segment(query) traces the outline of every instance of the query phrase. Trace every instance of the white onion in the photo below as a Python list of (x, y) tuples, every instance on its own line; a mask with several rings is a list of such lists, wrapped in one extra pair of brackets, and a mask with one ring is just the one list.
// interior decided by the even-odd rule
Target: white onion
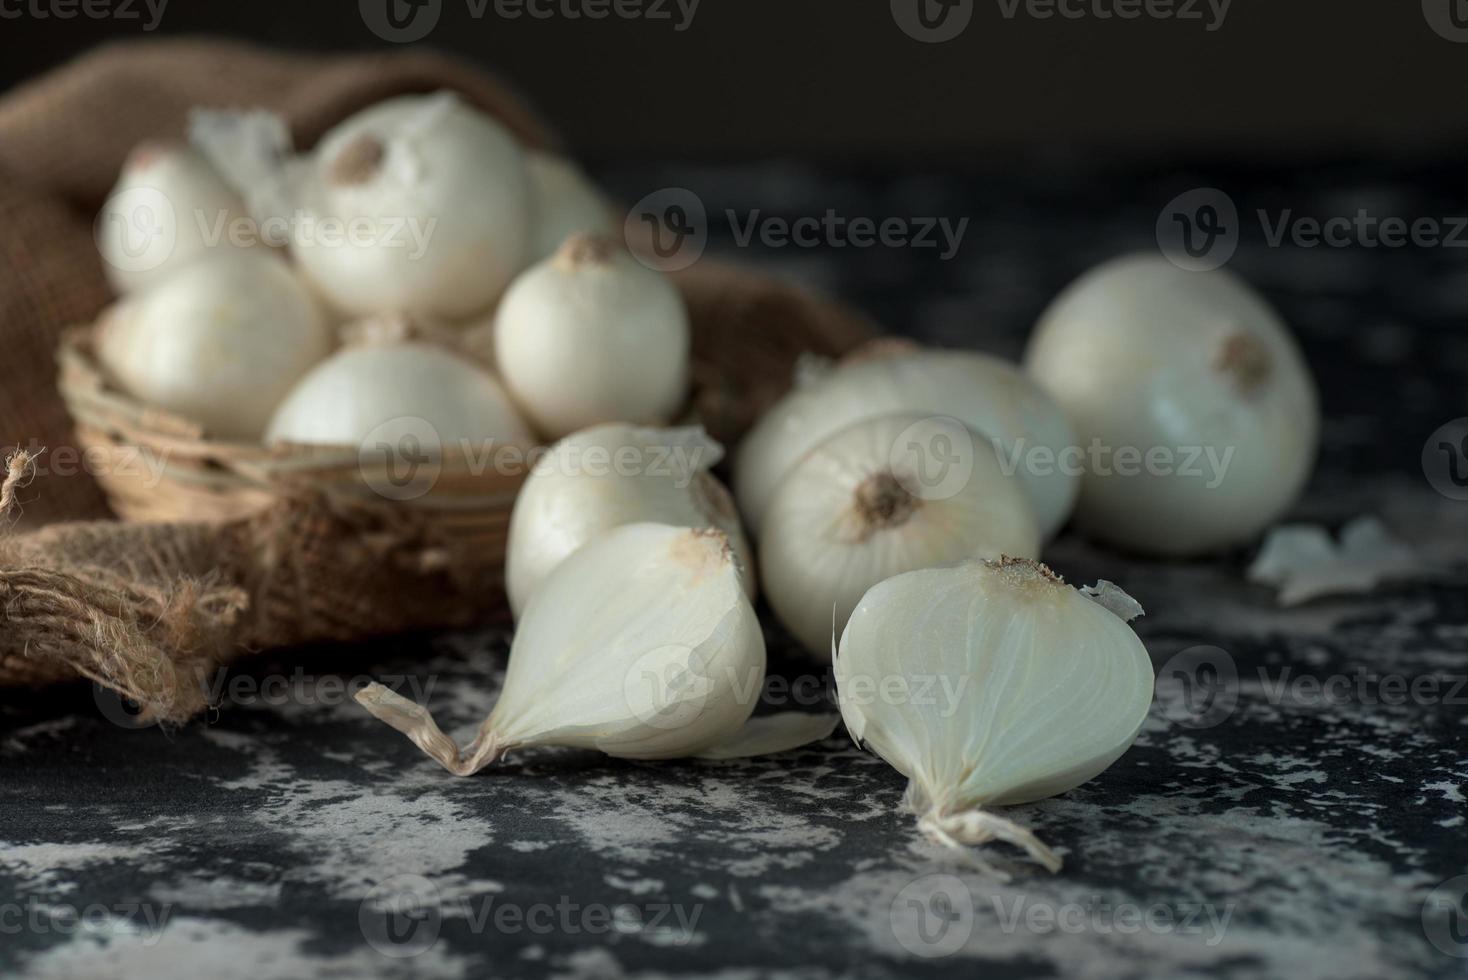
[[(965, 558), (1038, 555), (1041, 541), (1033, 513), (1019, 483), (1004, 475), (989, 441), (973, 435), (955, 420), (914, 415), (889, 415), (856, 423), (819, 444), (787, 474), (770, 501), (759, 540), (761, 578), (768, 600), (780, 619), (815, 658), (828, 657), (833, 629), (839, 632), (864, 593), (875, 584), (899, 573)], [(933, 470), (936, 480), (927, 479), (924, 468), (933, 462), (928, 449), (936, 444), (951, 454), (949, 471)]]
[(343, 348), (306, 374), (283, 401), (268, 427), (264, 441), (359, 447), (369, 438), (394, 446), (403, 438), (436, 439), (439, 448), (461, 446), (480, 454), (491, 441), (518, 446), (529, 446), (533, 439), (498, 381), (486, 369), (442, 347), (419, 341), (400, 341)]
[(236, 247), (238, 225), (247, 215), (244, 202), (201, 153), (185, 145), (146, 142), (133, 149), (97, 220), (96, 239), (109, 282), (120, 295), (156, 284), (214, 248), (222, 250)]
[[(1305, 363), (1279, 316), (1258, 294), (1230, 272), (1187, 272), (1156, 255), (1126, 256), (1097, 268), (1067, 288), (1040, 319), (1026, 356), (1026, 368), (1064, 407), (1087, 453), (1087, 470), (1077, 511), (1077, 526), (1100, 540), (1148, 553), (1181, 556), (1204, 553), (1248, 541), (1289, 509), (1310, 474), (1317, 451), (1319, 412), (1315, 387)], [(1120, 450), (1143, 457), (1141, 464), (1115, 456)]]
[(538, 261), (551, 255), (574, 233), (614, 234), (616, 228), (608, 202), (580, 169), (571, 160), (552, 154), (533, 150), (526, 153), (526, 164), (532, 190), (533, 216), (529, 259)]
[(450, 772), (468, 776), (518, 748), (555, 745), (594, 749), (621, 758), (658, 759), (710, 754), (726, 759), (735, 745), (760, 753), (793, 747), (829, 731), (829, 722), (817, 719), (787, 728), (778, 740), (764, 720), (746, 728), (762, 687), (765, 664), (764, 640), (727, 538), (718, 531), (639, 523), (610, 530), (560, 563), (527, 605), (512, 645), (503, 691), (472, 744), (461, 750), (439, 730), (425, 709), (375, 684), (356, 698), (373, 714), (404, 733)]
[(153, 288), (133, 295), (113, 308), (102, 320), (97, 343), (98, 358), (121, 388), (141, 400), (202, 423), (210, 437), (257, 440), (279, 402), (302, 375), (331, 350), (331, 335), (317, 303), (284, 262), (264, 251), (232, 250), (204, 255)]
[(827, 370), (807, 371), (801, 383), (761, 419), (737, 449), (734, 470), (734, 490), (741, 509), (752, 530), (758, 532), (779, 480), (815, 445), (852, 423), (896, 412), (916, 412), (952, 416), (993, 441), (1007, 468), (1021, 482), (1033, 506), (1042, 534), (1048, 538), (1066, 522), (1079, 488), (1078, 473), (1064, 469), (1060, 455), (1075, 443), (1072, 431), (1059, 406), (1017, 368), (997, 358), (971, 351), (910, 350), (899, 347), (852, 358)]
[(469, 318), (490, 308), (527, 259), (531, 218), (530, 185), (521, 148), (507, 128), (450, 92), (395, 97), (358, 112), (329, 131), (308, 157), (292, 157), (283, 120), (265, 113), (195, 113), (191, 136), (241, 190), (258, 221), (285, 223), (293, 255), (307, 277), (341, 314), (353, 316), (392, 312), (451, 319)]
[(612, 423), (581, 431), (558, 442), (537, 464), (517, 496), (510, 522), (506, 563), (507, 589), (512, 610), (517, 616), (544, 580), (566, 557), (606, 530), (625, 524), (649, 521), (685, 527), (715, 527), (729, 535), (750, 596), (755, 595), (752, 556), (727, 489), (708, 471), (722, 459), (723, 448), (699, 427), (659, 429)]
[[(874, 587), (862, 598), (842, 636), (834, 670), (843, 718), (852, 737), (875, 752), (910, 780), (903, 804), (919, 818), (919, 828), (937, 841), (956, 848), (999, 838), (1024, 848), (1053, 871), (1061, 861), (1030, 833), (987, 808), (1045, 799), (1078, 786), (1105, 770), (1132, 745), (1148, 713), (1153, 691), (1153, 670), (1146, 650), (1124, 619), (1100, 602), (1068, 586), (1044, 566), (1032, 561), (970, 562), (901, 574)], [(1107, 582), (1100, 593), (1135, 616), (1141, 607)]]
[(682, 404), (688, 387), (690, 336), (688, 315), (680, 294), (666, 277), (643, 266), (616, 242), (600, 236), (575, 235), (551, 258), (529, 269), (512, 284), (498, 311), (495, 329), (496, 361), (516, 399), (537, 430), (548, 438), (557, 438), (603, 422), (666, 423)]

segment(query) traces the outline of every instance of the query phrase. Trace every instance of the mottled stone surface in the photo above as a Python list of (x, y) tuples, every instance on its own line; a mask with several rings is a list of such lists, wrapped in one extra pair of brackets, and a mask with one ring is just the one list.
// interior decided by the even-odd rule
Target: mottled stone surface
[[(806, 750), (755, 762), (634, 764), (568, 751), (528, 751), (472, 779), (455, 780), (346, 699), (341, 679), (385, 678), (430, 703), (452, 733), (467, 738), (492, 703), (508, 637), (494, 632), (402, 640), (367, 648), (264, 658), (241, 670), (223, 711), (180, 732), (130, 731), (112, 722), (118, 706), (81, 689), (6, 700), (0, 721), (0, 974), (21, 977), (676, 977), (681, 976), (1288, 977), (1464, 976), (1468, 958), (1468, 843), (1464, 795), (1468, 777), (1468, 506), (1433, 492), (1420, 461), (1429, 433), (1468, 410), (1468, 273), (1455, 250), (1269, 248), (1254, 213), (1444, 215), (1456, 210), (1443, 172), (1335, 167), (1289, 174), (1254, 171), (1168, 175), (1075, 170), (1039, 159), (1008, 178), (988, 174), (899, 176), (768, 168), (605, 171), (630, 200), (666, 184), (697, 189), (711, 214), (713, 248), (844, 294), (903, 332), (1013, 355), (1046, 299), (1087, 265), (1119, 252), (1152, 246), (1159, 210), (1189, 186), (1223, 186), (1244, 216), (1244, 240), (1231, 266), (1261, 286), (1297, 328), (1320, 376), (1328, 420), (1320, 469), (1294, 518), (1335, 526), (1374, 512), (1439, 569), (1426, 579), (1287, 610), (1243, 578), (1250, 550), (1205, 562), (1155, 563), (1116, 556), (1064, 535), (1046, 556), (1070, 581), (1116, 580), (1149, 610), (1137, 624), (1159, 671), (1158, 700), (1135, 748), (1100, 778), (1059, 798), (1010, 810), (1067, 859), (1053, 877), (1000, 846), (987, 854), (1014, 876), (1009, 885), (982, 878), (917, 836), (899, 807), (902, 777), (840, 735)], [(724, 209), (775, 215), (972, 218), (954, 259), (935, 249), (739, 249)], [(808, 673), (795, 659), (776, 658), (782, 677)]]

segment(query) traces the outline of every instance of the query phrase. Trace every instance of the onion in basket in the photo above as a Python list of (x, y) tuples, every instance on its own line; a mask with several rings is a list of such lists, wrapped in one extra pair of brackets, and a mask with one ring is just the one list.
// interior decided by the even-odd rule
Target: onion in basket
[(284, 400), (267, 427), (265, 441), (358, 447), (370, 438), (393, 445), (406, 438), (437, 440), (439, 447), (460, 446), (482, 457), (491, 444), (529, 446), (533, 439), (498, 381), (488, 370), (443, 347), (421, 340), (369, 343), (340, 350), (306, 374)]
[(578, 234), (568, 238), (555, 255), (522, 274), (508, 290), (495, 318), (495, 359), (517, 401), (543, 436), (558, 438), (596, 424), (616, 421), (643, 424), (666, 424), (685, 399), (689, 380), (690, 325), (687, 310), (679, 291), (668, 278), (638, 262), (621, 244), (605, 236)]
[(123, 300), (108, 311), (98, 326), (97, 356), (115, 383), (138, 399), (201, 423), (210, 437), (253, 441), (259, 437), (274, 410), (298, 378), (329, 353), (333, 341), (317, 302), (285, 263), (264, 251), (232, 250), (206, 255), (154, 287)]
[(264, 112), (195, 112), (190, 137), (243, 194), (261, 228), (284, 230), (268, 240), (287, 239), (304, 275), (342, 314), (362, 316), (391, 311), (455, 320), (485, 312), (527, 261), (532, 204), (524, 155), (509, 130), (447, 90), (430, 95), (401, 96), (367, 107), (330, 130), (310, 156), (293, 156), (284, 120)]
[(222, 250), (234, 247), (231, 228), (246, 215), (245, 203), (201, 153), (185, 145), (150, 141), (134, 148), (96, 221), (95, 238), (108, 280), (120, 295), (155, 284), (214, 248)]
[(526, 159), (534, 204), (530, 258), (537, 261), (553, 254), (570, 235), (580, 232), (612, 234), (616, 229), (608, 201), (572, 161), (558, 155), (537, 151), (528, 151)]

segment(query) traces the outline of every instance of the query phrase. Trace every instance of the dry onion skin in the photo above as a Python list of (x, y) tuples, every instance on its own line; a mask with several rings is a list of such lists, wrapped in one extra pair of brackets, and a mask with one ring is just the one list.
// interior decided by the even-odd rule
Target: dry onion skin
[(182, 143), (146, 142), (134, 148), (97, 219), (96, 238), (107, 278), (116, 292), (123, 295), (156, 284), (214, 248), (222, 250), (235, 247), (231, 229), (247, 215), (244, 201), (200, 152)]
[(574, 235), (557, 252), (516, 279), (498, 309), (495, 325), (495, 360), (515, 398), (539, 433), (553, 440), (596, 424), (618, 421), (652, 425), (666, 424), (685, 401), (689, 383), (690, 325), (683, 299), (669, 278), (641, 264), (620, 243), (600, 235)]
[(265, 434), (265, 442), (358, 447), (370, 438), (396, 447), (402, 439), (437, 441), (438, 448), (459, 447), (481, 455), (499, 443), (528, 448), (534, 441), (500, 382), (485, 368), (445, 348), (424, 341), (401, 341), (346, 347), (311, 369), (295, 386), (276, 411)]
[(755, 592), (751, 550), (743, 533), (729, 491), (708, 471), (723, 458), (723, 447), (698, 427), (658, 429), (613, 423), (581, 431), (556, 443), (536, 465), (517, 496), (509, 525), (506, 561), (506, 585), (512, 611), (517, 617), (543, 581), (565, 558), (604, 531), (625, 524), (649, 521), (685, 527), (714, 527), (728, 534), (750, 598)]
[(651, 760), (705, 755), (711, 758), (780, 751), (829, 735), (833, 718), (804, 715), (749, 720), (763, 686), (766, 646), (727, 537), (718, 531), (638, 522), (613, 529), (571, 555), (554, 570), (526, 606), (514, 639), (502, 693), (471, 744), (461, 749), (437, 727), (425, 708), (375, 684), (356, 697), (374, 716), (402, 732), (453, 775), (471, 775), (514, 750), (540, 745), (593, 749), (618, 758)]
[(978, 352), (912, 348), (890, 344), (824, 369), (805, 370), (794, 389), (760, 420), (737, 449), (733, 490), (750, 528), (757, 533), (778, 484), (803, 456), (829, 436), (854, 423), (892, 413), (917, 412), (954, 417), (992, 441), (1028, 494), (1043, 536), (1051, 537), (1068, 518), (1079, 489), (1079, 474), (1061, 467), (1060, 455), (1075, 442), (1071, 427), (1057, 403), (1014, 365)]
[[(989, 441), (972, 433), (955, 420), (914, 415), (889, 415), (856, 423), (821, 442), (785, 476), (769, 503), (759, 540), (761, 582), (771, 607), (814, 659), (823, 660), (829, 655), (833, 629), (839, 633), (866, 590), (895, 574), (966, 558), (1039, 555), (1040, 531), (1021, 485), (1003, 472)], [(923, 475), (934, 461), (911, 447), (948, 446), (961, 458), (938, 482), (926, 482)]]
[(154, 287), (128, 297), (103, 314), (97, 338), (97, 357), (116, 384), (138, 399), (201, 423), (210, 437), (257, 442), (274, 411), (297, 380), (330, 352), (333, 337), (315, 299), (284, 262), (264, 250), (227, 250), (204, 255)]
[(1153, 669), (1144, 646), (1122, 616), (1140, 615), (1140, 606), (1108, 582), (1092, 594), (1071, 588), (1045, 566), (1031, 560), (1001, 559), (920, 570), (894, 577), (868, 590), (849, 620), (835, 656), (834, 671), (843, 719), (853, 739), (876, 753), (910, 780), (903, 801), (929, 839), (960, 851), (980, 869), (1007, 878), (969, 847), (998, 839), (1019, 846), (1052, 872), (1060, 869), (1061, 859), (1027, 830), (990, 808), (1038, 801), (1067, 791), (1102, 773), (1133, 744), (1147, 716), (1153, 693)]
[[(1068, 287), (1041, 317), (1026, 353), (1026, 369), (1066, 410), (1083, 447), (1098, 446), (1106, 457), (1089, 456), (1075, 522), (1090, 537), (1139, 552), (1163, 556), (1193, 556), (1248, 542), (1291, 507), (1307, 481), (1317, 453), (1320, 422), (1316, 388), (1304, 360), (1279, 315), (1253, 289), (1229, 271), (1189, 272), (1156, 255), (1123, 257), (1096, 268)], [(1128, 463), (1116, 454), (1123, 450), (1137, 457)]]

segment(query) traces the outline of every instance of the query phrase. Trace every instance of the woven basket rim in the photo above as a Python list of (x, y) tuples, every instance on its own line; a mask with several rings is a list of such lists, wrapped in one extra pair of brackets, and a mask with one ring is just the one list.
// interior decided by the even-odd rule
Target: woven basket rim
[[(315, 487), (329, 492), (349, 482), (359, 484), (365, 472), (360, 447), (277, 443), (270, 446), (210, 437), (201, 422), (144, 403), (113, 385), (96, 357), (94, 346), (98, 322), (71, 326), (63, 330), (57, 351), (59, 390), (76, 427), (116, 443), (196, 462), (211, 475), (184, 476), (181, 482), (277, 492), (291, 488)], [(434, 488), (418, 497), (393, 501), (401, 504), (451, 510), (507, 507), (531, 465), (527, 461), (517, 473), (506, 473), (453, 445), (440, 447), (432, 460), (440, 469)], [(526, 460), (542, 446), (495, 440), (495, 448), (516, 450)], [(439, 492), (440, 483), (478, 492)]]

